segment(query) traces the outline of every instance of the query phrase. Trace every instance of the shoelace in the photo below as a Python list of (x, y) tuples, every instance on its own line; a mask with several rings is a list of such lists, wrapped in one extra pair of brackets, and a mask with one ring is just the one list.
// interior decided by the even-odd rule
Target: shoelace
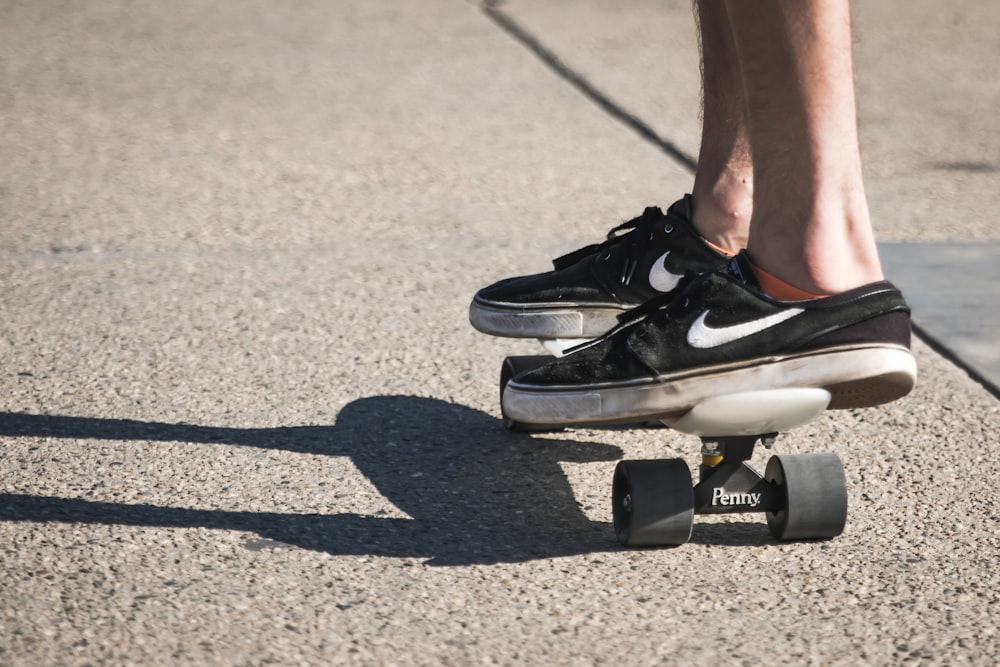
[(678, 286), (679, 292), (662, 294), (651, 299), (617, 316), (618, 324), (603, 335), (595, 339), (570, 348), (565, 351), (566, 355), (592, 346), (616, 334), (624, 329), (630, 328), (651, 317), (658, 316), (668, 319), (672, 317), (678, 317), (688, 310), (691, 304), (690, 292), (699, 288), (691, 286), (703, 275), (692, 271), (687, 271)]
[[(666, 218), (659, 207), (647, 207), (642, 214), (611, 229), (607, 235), (607, 240), (599, 244), (592, 244), (571, 252), (557, 258), (552, 261), (555, 270), (562, 270), (595, 253), (602, 253), (602, 257), (616, 247), (627, 242), (633, 247), (648, 242), (651, 238), (652, 227)], [(623, 280), (627, 280), (631, 275), (623, 275)], [(626, 273), (631, 273), (626, 268)]]
[(659, 295), (617, 316), (620, 325), (627, 325), (645, 319), (656, 312), (663, 312), (667, 317), (680, 315), (685, 312), (690, 302), (691, 287), (695, 280), (703, 275), (689, 270), (680, 281), (676, 291)]

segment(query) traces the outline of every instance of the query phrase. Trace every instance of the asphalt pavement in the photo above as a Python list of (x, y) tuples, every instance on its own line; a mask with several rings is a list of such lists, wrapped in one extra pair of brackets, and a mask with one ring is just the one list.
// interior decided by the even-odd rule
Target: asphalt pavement
[(856, 3), (856, 64), (866, 185), (887, 268), (914, 302), (920, 379), (912, 395), (884, 407), (831, 413), (778, 439), (781, 452), (833, 451), (844, 461), (849, 487), (848, 530), (832, 541), (778, 543), (754, 515), (697, 519), (691, 544), (669, 549), (624, 549), (614, 539), (609, 499), (612, 470), (620, 458), (682, 457), (697, 465), (698, 439), (663, 429), (587, 429), (537, 435), (509, 434), (500, 423), (496, 379), (503, 356), (539, 348), (478, 335), (467, 323), (468, 301), (477, 288), (501, 277), (546, 269), (550, 258), (600, 238), (609, 227), (688, 191), (698, 143), (698, 55), (689, 0), (516, 0), (486, 5), (463, 0), (86, 2), (6, 1), (0, 42), (0, 665), (305, 664), (327, 665), (998, 664), (1000, 443), (996, 383), (1000, 184), (1000, 91), (995, 74), (1000, 5), (985, 3)]

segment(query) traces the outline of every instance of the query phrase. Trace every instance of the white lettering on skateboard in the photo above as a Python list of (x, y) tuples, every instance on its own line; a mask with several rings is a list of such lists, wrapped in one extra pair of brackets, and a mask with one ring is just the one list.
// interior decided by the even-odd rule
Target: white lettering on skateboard
[(727, 494), (724, 488), (713, 488), (712, 501), (712, 506), (720, 505), (725, 506), (745, 505), (751, 507), (755, 507), (760, 503), (761, 493), (743, 493)]

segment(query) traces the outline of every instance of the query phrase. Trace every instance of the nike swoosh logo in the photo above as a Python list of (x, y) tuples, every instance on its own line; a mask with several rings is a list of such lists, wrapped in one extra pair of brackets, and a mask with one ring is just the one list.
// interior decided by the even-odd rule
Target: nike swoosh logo
[(688, 344), (695, 348), (706, 349), (728, 344), (764, 331), (801, 314), (805, 310), (798, 308), (792, 308), (758, 319), (718, 328), (707, 325), (705, 321), (709, 310), (703, 312), (688, 330), (687, 339)]
[(680, 274), (673, 273), (666, 269), (665, 263), (671, 251), (667, 251), (653, 263), (652, 267), (649, 274), (649, 282), (651, 287), (660, 292), (669, 292), (676, 288), (680, 281), (684, 276)]

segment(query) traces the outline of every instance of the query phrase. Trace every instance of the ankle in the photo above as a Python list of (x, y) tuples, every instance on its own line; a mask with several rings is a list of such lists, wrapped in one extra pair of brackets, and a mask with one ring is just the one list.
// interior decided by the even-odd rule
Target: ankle
[[(756, 230), (749, 244), (749, 250), (755, 267), (771, 277), (811, 295), (819, 296), (836, 294), (883, 279), (882, 271), (875, 242), (867, 225), (858, 226), (841, 223), (833, 225), (817, 224), (811, 227), (803, 226), (777, 228), (774, 234), (763, 234)], [(807, 228), (812, 232), (805, 234)]]
[(692, 196), (693, 203), (692, 224), (697, 232), (714, 247), (730, 254), (735, 254), (747, 247), (753, 203), (753, 189), (751, 177), (741, 178), (731, 174), (727, 184), (706, 188), (696, 181)]
[[(756, 265), (788, 283), (809, 293), (831, 295), (880, 280), (883, 276), (863, 187), (857, 178), (855, 187), (839, 186), (844, 181), (831, 178), (817, 184), (804, 183), (799, 189), (790, 191), (775, 190), (770, 193), (761, 192), (756, 204), (748, 249)], [(796, 193), (805, 195), (796, 202)]]

